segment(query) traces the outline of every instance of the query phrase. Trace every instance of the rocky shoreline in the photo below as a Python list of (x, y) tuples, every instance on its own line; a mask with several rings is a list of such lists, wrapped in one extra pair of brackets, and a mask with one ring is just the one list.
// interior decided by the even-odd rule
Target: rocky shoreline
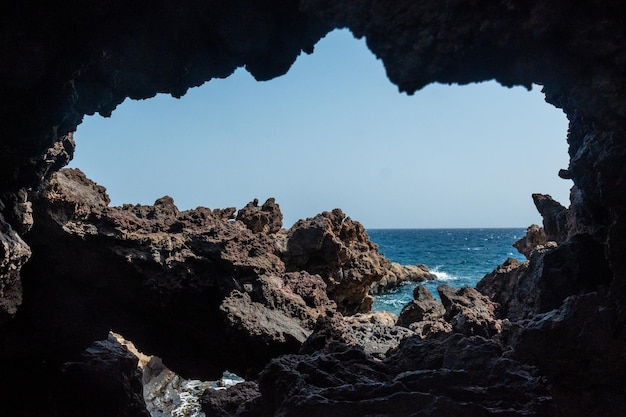
[[(153, 411), (162, 408), (162, 398), (153, 388), (160, 387), (162, 396), (176, 397), (183, 388), (180, 378), (214, 379), (231, 370), (245, 377), (247, 382), (222, 391), (204, 390), (198, 401), (206, 415), (234, 416), (309, 415), (366, 415), (383, 411), (388, 415), (404, 415), (415, 400), (425, 404), (424, 415), (461, 412), (471, 415), (557, 415), (553, 383), (548, 383), (537, 367), (522, 359), (534, 354), (525, 339), (541, 337), (540, 315), (560, 306), (568, 296), (589, 292), (602, 283), (596, 277), (602, 272), (592, 256), (601, 256), (596, 243), (577, 235), (558, 243), (547, 237), (567, 239), (562, 227), (568, 211), (548, 196), (533, 195), (538, 208), (548, 206), (543, 227), (533, 225), (515, 246), (529, 258), (524, 262), (509, 259), (472, 288), (438, 287), (440, 302), (424, 287), (417, 284), (413, 299), (397, 317), (386, 313), (371, 314), (372, 294), (405, 282), (434, 279), (426, 267), (401, 267), (382, 256), (361, 225), (337, 209), (298, 222), (289, 229), (283, 229), (280, 207), (272, 198), (260, 206), (256, 199), (243, 208), (178, 210), (169, 196), (157, 200), (153, 206), (129, 205), (109, 208), (106, 190), (75, 169), (61, 169), (31, 199), (35, 225), (26, 238), (35, 258), (46, 253), (45, 271), (58, 277), (54, 284), (66, 286), (61, 297), (46, 298), (46, 282), (38, 282), (37, 305), (23, 304), (22, 326), (40, 331), (62, 321), (65, 336), (60, 343), (53, 337), (39, 341), (49, 360), (63, 361), (63, 378), (101, 373), (100, 350), (106, 363), (132, 360), (110, 337), (81, 354), (85, 359), (76, 363), (64, 354), (79, 349), (86, 340), (113, 329), (133, 341), (144, 352), (159, 351), (159, 360), (181, 376), (164, 367), (128, 375), (127, 399), (130, 409), (143, 411), (142, 382)], [(82, 258), (71, 265), (54, 263), (70, 248), (82, 249)], [(161, 336), (163, 332), (177, 332), (177, 345), (164, 345)], [(26, 267), (22, 273), (29, 282), (46, 275)], [(98, 306), (101, 321), (85, 320), (94, 304)], [(52, 315), (44, 318), (34, 314), (45, 302)], [(558, 292), (552, 284), (568, 268), (567, 282), (559, 282)], [(202, 360), (190, 354), (185, 349), (202, 349)], [(28, 237), (32, 234), (48, 237), (43, 241)], [(199, 410), (188, 408), (190, 417)]]
[[(1, 122), (4, 127), (0, 152), (0, 400), (13, 417), (147, 416), (136, 357), (107, 338), (111, 328), (132, 340), (143, 351), (157, 355), (182, 377), (217, 378), (228, 367), (247, 376), (245, 385), (208, 395), (202, 405), (208, 414), (250, 416), (430, 416), (434, 415), (600, 417), (626, 415), (626, 180), (626, 34), (622, 1), (464, 1), (286, 0), (221, 2), (183, 1), (178, 8), (162, 0), (129, 3), (114, 1), (87, 3), (49, 1), (35, 8), (28, 1), (2, 4)], [(399, 327), (390, 325), (384, 317), (357, 316), (370, 310), (372, 289), (389, 271), (358, 223), (338, 211), (322, 213), (285, 232), (277, 230), (275, 202), (252, 203), (238, 214), (234, 209), (179, 211), (167, 197), (150, 206), (107, 207), (106, 192), (76, 172), (60, 171), (72, 158), (75, 148), (72, 136), (85, 115), (109, 116), (124, 99), (147, 99), (163, 92), (179, 98), (191, 88), (244, 68), (260, 81), (283, 75), (301, 53), (312, 53), (316, 42), (335, 28), (347, 28), (383, 62), (388, 79), (402, 92), (412, 94), (431, 83), (468, 83), (495, 80), (505, 87), (540, 85), (548, 101), (568, 117), (569, 164), (557, 174), (573, 181), (568, 209), (539, 194), (533, 198), (545, 222), (517, 246), (528, 256), (527, 262), (506, 261), (473, 289), (440, 288), (445, 304), (437, 305), (419, 288)]]

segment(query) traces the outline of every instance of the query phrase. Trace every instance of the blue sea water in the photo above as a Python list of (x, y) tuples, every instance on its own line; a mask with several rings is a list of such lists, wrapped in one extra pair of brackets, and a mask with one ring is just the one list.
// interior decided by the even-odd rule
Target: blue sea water
[[(425, 264), (439, 279), (425, 282), (424, 285), (438, 298), (436, 287), (444, 283), (455, 287), (474, 286), (482, 277), (490, 272), (509, 257), (525, 260), (524, 256), (518, 253), (511, 245), (524, 235), (526, 230), (522, 228), (486, 228), (482, 229), (368, 229), (367, 232), (371, 240), (379, 245), (379, 251), (392, 261), (405, 265)], [(375, 296), (373, 311), (388, 311), (398, 315), (404, 305), (412, 300), (412, 290), (418, 284), (408, 283), (391, 293)]]

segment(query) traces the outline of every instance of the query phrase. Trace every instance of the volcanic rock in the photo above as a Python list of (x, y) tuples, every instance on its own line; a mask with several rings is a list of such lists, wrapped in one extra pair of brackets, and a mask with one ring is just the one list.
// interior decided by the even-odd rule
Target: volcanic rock
[[(183, 375), (214, 379), (227, 369), (245, 375), (247, 370), (258, 371), (270, 359), (282, 353), (296, 352), (312, 330), (319, 315), (337, 308), (326, 294), (326, 285), (320, 277), (303, 271), (286, 273), (283, 262), (274, 254), (275, 244), (266, 234), (252, 232), (241, 222), (226, 221), (207, 208), (179, 212), (170, 196), (158, 199), (153, 206), (138, 205), (108, 206), (109, 199), (104, 189), (89, 180), (78, 170), (63, 170), (51, 177), (47, 187), (33, 195), (36, 221), (28, 242), (42, 260), (25, 271), (32, 289), (31, 303), (25, 305), (22, 317), (24, 329), (37, 332), (41, 338), (33, 347), (37, 353), (52, 360), (66, 360), (99, 335), (113, 329), (122, 333), (145, 352), (159, 352), (167, 366)], [(84, 252), (68, 263), (57, 262), (71, 254)], [(177, 338), (168, 342), (161, 337), (163, 333), (177, 334)], [(42, 318), (37, 312), (45, 306), (51, 313)], [(11, 337), (22, 338), (27, 337), (15, 331)], [(56, 297), (49, 297), (50, 291), (56, 292)], [(65, 336), (58, 340), (59, 331)], [(92, 311), (99, 311), (95, 319)]]
[[(71, 417), (86, 416), (102, 417), (117, 416), (150, 417), (145, 404), (143, 396), (142, 376), (138, 368), (137, 357), (111, 335), (107, 340), (95, 342), (82, 354), (79, 361), (64, 363), (59, 387), (48, 387), (48, 389), (59, 390), (59, 395), (67, 397), (59, 401), (62, 407), (58, 410), (59, 415)], [(93, 401), (100, 398), (106, 398), (108, 402)]]
[(237, 212), (236, 219), (243, 222), (249, 229), (256, 233), (261, 233), (272, 234), (278, 232), (282, 227), (282, 221), (283, 217), (278, 204), (277, 205), (274, 198), (269, 198), (260, 208), (258, 205), (258, 199), (255, 199)]
[(261, 395), (257, 383), (253, 381), (246, 381), (224, 390), (217, 390), (209, 389), (205, 390), (200, 398), (203, 412), (208, 416), (215, 417), (229, 417), (246, 412), (245, 407), (250, 403)]
[(461, 333), (468, 336), (479, 335), (488, 338), (500, 333), (502, 329), (500, 324), (495, 318), (498, 305), (482, 294), (473, 288), (464, 286), (458, 289), (453, 288), (446, 284), (439, 286), (437, 289), (445, 309), (444, 318), (451, 323), (454, 332)]
[(426, 338), (441, 333), (448, 333), (452, 331), (452, 327), (444, 318), (445, 309), (442, 303), (436, 300), (428, 289), (422, 285), (419, 285), (414, 288), (413, 294), (414, 300), (406, 305), (402, 310), (397, 321), (398, 326), (409, 328), (417, 333), (422, 338)]
[[(231, 214), (216, 215), (205, 209), (179, 213), (172, 222), (147, 218), (155, 208), (89, 209), (89, 204), (22, 196), (42, 191), (53, 174), (70, 161), (74, 151), (72, 134), (86, 114), (108, 115), (127, 98), (144, 99), (163, 92), (179, 98), (190, 88), (245, 67), (256, 79), (265, 80), (285, 73), (301, 52), (312, 53), (315, 43), (333, 28), (349, 28), (383, 63), (390, 81), (409, 94), (433, 82), (465, 84), (493, 79), (507, 87), (541, 85), (548, 102), (563, 110), (568, 119), (569, 165), (563, 175), (573, 181), (565, 240), (561, 208), (549, 203), (550, 225), (543, 223), (548, 237), (560, 246), (531, 255), (527, 273), (517, 267), (503, 297), (489, 295), (518, 328), (509, 341), (522, 360), (537, 365), (503, 365), (504, 372), (484, 374), (493, 362), (508, 361), (495, 345), (464, 337), (456, 344), (482, 358), (470, 372), (453, 374), (433, 366), (435, 380), (442, 383), (444, 375), (462, 375), (437, 386), (419, 375), (394, 386), (407, 387), (415, 379), (441, 388), (396, 392), (378, 378), (391, 372), (371, 364), (356, 347), (334, 349), (316, 357), (290, 356), (278, 359), (259, 385), (262, 397), (254, 401), (267, 416), (278, 410), (300, 415), (335, 412), (349, 414), (555, 415), (545, 384), (550, 384), (560, 415), (624, 416), (624, 371), (626, 291), (626, 81), (626, 35), (622, 1), (522, 1), (465, 2), (446, 0), (436, 2), (341, 0), (202, 2), (190, 0), (175, 6), (159, 0), (132, 3), (114, 1), (77, 7), (75, 2), (46, 2), (35, 8), (28, 2), (5, 2), (2, 7), (3, 63), (0, 67), (2, 138), (0, 145), (0, 311), (0, 388), (4, 407), (16, 416), (54, 415), (77, 390), (66, 385), (66, 393), (42, 389), (33, 402), (32, 380), (44, 387), (59, 387), (61, 363), (77, 361), (85, 348), (114, 327), (182, 368), (218, 371), (204, 359), (213, 353), (214, 364), (228, 359), (219, 304), (234, 290), (247, 294), (245, 284), (256, 284), (259, 277), (284, 277), (273, 259), (253, 254), (270, 253), (271, 243), (241, 225), (222, 225)], [(337, 260), (329, 270), (316, 266), (343, 312), (367, 310), (367, 295), (353, 289), (337, 291)], [(438, 343), (430, 339), (403, 350), (404, 359), (437, 357)], [(395, 367), (415, 375), (417, 360), (409, 367)], [(30, 228), (28, 201), (32, 202), (34, 225)], [(319, 371), (311, 365), (325, 362), (331, 365)], [(157, 225), (152, 235), (138, 231)]]
[(577, 235), (557, 247), (535, 250), (528, 262), (520, 262), (511, 258), (477, 283), (476, 288), (500, 306), (498, 317), (515, 321), (527, 318), (559, 308), (568, 296), (589, 292), (593, 292), (605, 287), (610, 282), (611, 274), (603, 260), (603, 247), (587, 235)]
[(542, 228), (537, 225), (533, 224), (526, 229), (526, 234), (521, 238), (512, 244), (517, 249), (519, 253), (523, 254), (527, 258), (525, 259), (530, 259), (533, 250), (537, 248), (545, 248), (548, 242), (543, 228)]
[(547, 241), (553, 241), (560, 243), (566, 240), (569, 232), (568, 225), (568, 210), (549, 195), (539, 194), (533, 194), (532, 197), (536, 207), (543, 219), (543, 229), (544, 229)]
[(338, 208), (330, 212), (324, 212), (312, 218), (300, 220), (289, 229), (285, 238), (285, 243), (280, 255), (288, 271), (297, 271), (304, 270), (312, 274), (319, 274), (326, 281), (328, 296), (336, 302), (339, 311), (346, 314), (370, 311), (374, 299), (368, 294), (370, 286), (385, 275), (389, 261), (378, 253), (378, 247), (370, 241), (362, 225), (348, 217)]
[(403, 416), (461, 415), (476, 416), (524, 416), (528, 415), (547, 416), (558, 416), (548, 389), (535, 369), (508, 358), (497, 343), (476, 336), (468, 338), (459, 333), (442, 340), (422, 340), (415, 337), (405, 339), (391, 356), (382, 362), (371, 358), (359, 346), (350, 346), (337, 342), (330, 343), (324, 350), (310, 355), (286, 355), (272, 361), (260, 375), (259, 388), (262, 395), (244, 405), (245, 411), (233, 414), (240, 416), (309, 416), (332, 415), (353, 416), (378, 415)]
[(375, 295), (384, 293), (394, 289), (408, 282), (420, 282), (437, 279), (437, 276), (430, 271), (426, 265), (402, 265), (398, 263), (392, 262), (386, 269), (388, 270), (381, 280), (374, 283), (370, 289), (370, 293)]
[(2, 214), (0, 214), (0, 326), (5, 323), (14, 316), (19, 306), (22, 302), (22, 286), (20, 272), (23, 265), (27, 262), (31, 255), (30, 247), (24, 242), (18, 233), (14, 231), (10, 225), (4, 221)]

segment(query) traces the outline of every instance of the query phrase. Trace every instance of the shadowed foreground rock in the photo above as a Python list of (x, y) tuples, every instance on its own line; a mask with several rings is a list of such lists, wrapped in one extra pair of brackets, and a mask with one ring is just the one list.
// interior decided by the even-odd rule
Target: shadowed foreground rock
[[(0, 71), (2, 138), (0, 142), (0, 357), (2, 405), (16, 416), (59, 415), (74, 388), (62, 393), (45, 388), (60, 386), (62, 364), (78, 361), (85, 349), (115, 326), (143, 349), (162, 356), (182, 371), (212, 374), (220, 362), (242, 368), (257, 367), (298, 338), (310, 319), (294, 318), (293, 327), (265, 328), (259, 321), (260, 343), (243, 351), (229, 344), (252, 324), (233, 309), (219, 310), (223, 300), (231, 294), (259, 311), (271, 307), (273, 314), (285, 315), (281, 300), (293, 298), (275, 285), (289, 280), (284, 272), (318, 274), (342, 313), (368, 310), (367, 288), (384, 274), (374, 257), (353, 255), (357, 246), (369, 253), (367, 244), (348, 231), (358, 231), (338, 214), (311, 222), (312, 229), (333, 231), (323, 243), (312, 237), (299, 241), (320, 249), (312, 259), (296, 250), (284, 270), (268, 236), (228, 222), (233, 210), (178, 212), (168, 198), (152, 206), (127, 206), (114, 210), (53, 196), (40, 200), (39, 191), (74, 155), (73, 133), (87, 113), (108, 116), (127, 98), (144, 99), (164, 92), (176, 97), (211, 79), (226, 77), (242, 66), (260, 81), (284, 74), (301, 52), (311, 53), (316, 42), (334, 28), (349, 28), (383, 62), (388, 78), (401, 91), (412, 93), (433, 82), (463, 84), (494, 79), (505, 86), (540, 84), (548, 102), (563, 110), (569, 121), (567, 138), (570, 161), (558, 174), (574, 181), (568, 211), (542, 197), (539, 201), (547, 237), (560, 245), (530, 252), (530, 262), (498, 270), (481, 289), (501, 308), (496, 313), (505, 325), (502, 334), (491, 339), (464, 335), (416, 342), (414, 350), (408, 340), (393, 358), (415, 362), (393, 376), (356, 347), (340, 345), (323, 353), (277, 358), (259, 382), (258, 416), (280, 410), (300, 415), (335, 412), (377, 415), (392, 409), (398, 416), (432, 413), (459, 415), (553, 415), (540, 374), (547, 378), (557, 409), (564, 416), (624, 416), (626, 276), (626, 28), (621, 0), (583, 1), (547, 0), (471, 2), (461, 1), (312, 0), (136, 2), (111, 1), (86, 3), (49, 1), (35, 7), (29, 2), (3, 2), (0, 17), (3, 38)], [(461, 370), (449, 361), (454, 354), (477, 366)], [(95, 398), (92, 406), (106, 408), (111, 399)], [(310, 307), (301, 296), (296, 316)], [(75, 191), (103, 199), (80, 186)], [(33, 401), (33, 380), (41, 388)], [(437, 389), (422, 389), (424, 378)], [(443, 346), (452, 354), (434, 354)], [(345, 266), (364, 268), (346, 273)], [(238, 326), (225, 327), (224, 318)], [(432, 357), (432, 367), (422, 363)]]
[[(180, 212), (169, 197), (160, 198), (153, 206), (129, 205), (108, 208), (108, 197), (103, 188), (90, 181), (79, 170), (64, 170), (54, 175), (48, 186), (34, 198), (36, 224), (28, 239), (38, 261), (23, 270), (32, 294), (12, 327), (5, 329), (4, 337), (27, 340), (21, 329), (36, 333), (39, 341), (19, 355), (35, 354), (51, 361), (66, 361), (94, 340), (115, 329), (134, 342), (142, 352), (158, 352), (169, 367), (188, 377), (216, 378), (226, 369), (244, 374), (249, 370), (258, 370), (270, 359), (282, 353), (296, 352), (310, 333), (319, 315), (336, 308), (326, 295), (326, 285), (320, 277), (303, 271), (286, 273), (283, 262), (274, 254), (275, 244), (265, 233), (254, 233), (241, 222), (224, 220), (219, 214), (205, 208)], [(10, 344), (0, 342), (0, 349), (7, 354), (14, 349)], [(162, 334), (177, 334), (175, 339), (163, 338)], [(72, 263), (57, 262), (72, 255)], [(48, 314), (39, 314), (44, 305)]]
[(253, 416), (379, 416), (439, 416), (452, 415), (475, 416), (559, 416), (547, 387), (534, 369), (508, 358), (499, 345), (476, 336), (469, 338), (456, 333), (441, 341), (435, 340), (426, 341), (415, 338), (406, 339), (392, 355), (382, 362), (374, 360), (358, 347), (332, 342), (322, 351), (309, 355), (287, 355), (270, 362), (259, 378), (260, 397), (255, 393), (249, 396), (249, 402), (240, 405), (236, 413), (224, 415)]
[[(80, 361), (64, 363), (61, 378), (61, 387), (48, 387), (65, 397), (59, 403), (62, 407), (59, 411), (60, 415), (70, 417), (88, 416), (99, 417), (119, 416), (132, 417), (150, 417), (143, 396), (142, 375), (138, 368), (137, 357), (111, 336), (105, 340), (93, 343), (81, 356)], [(106, 398), (110, 400), (105, 403), (93, 400), (99, 398)]]

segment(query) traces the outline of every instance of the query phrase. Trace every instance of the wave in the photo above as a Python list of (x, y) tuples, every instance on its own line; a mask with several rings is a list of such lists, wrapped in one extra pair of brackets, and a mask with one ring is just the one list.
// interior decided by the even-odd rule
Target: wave
[(436, 276), (438, 281), (454, 281), (459, 279), (458, 277), (448, 274), (447, 272), (441, 271), (436, 267), (429, 272), (433, 273)]

